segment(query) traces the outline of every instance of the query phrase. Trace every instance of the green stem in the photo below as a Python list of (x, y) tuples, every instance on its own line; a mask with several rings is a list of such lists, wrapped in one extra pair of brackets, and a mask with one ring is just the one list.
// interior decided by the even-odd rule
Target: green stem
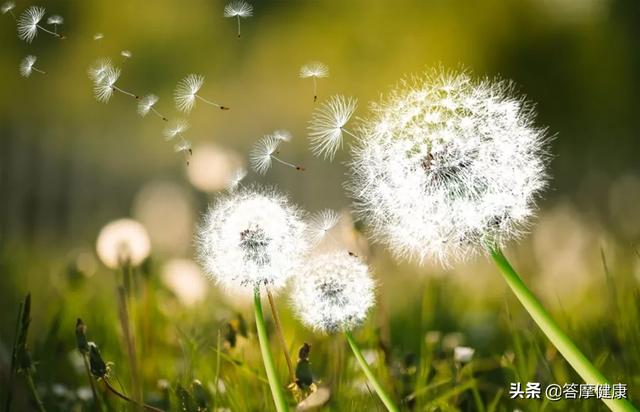
[[(560, 328), (524, 283), (498, 248), (490, 248), (491, 255), (507, 283), (529, 314), (551, 342), (587, 384), (607, 384), (605, 377), (600, 373), (571, 340)], [(602, 399), (609, 409), (613, 411), (638, 411), (626, 399)]]
[(267, 376), (275, 405), (278, 412), (288, 411), (288, 405), (283, 391), (279, 381), (274, 361), (269, 345), (269, 341), (261, 303), (260, 290), (256, 287), (254, 290), (254, 303), (256, 326), (263, 360)]
[(46, 410), (38, 394), (32, 378), (31, 373), (27, 371), (25, 374), (26, 379), (28, 388), (35, 400), (38, 408), (38, 411), (42, 412), (46, 412)]
[(372, 385), (388, 411), (393, 412), (399, 412), (399, 409), (384, 390), (382, 386), (365, 360), (350, 331), (346, 330), (344, 332), (350, 347), (369, 381)]

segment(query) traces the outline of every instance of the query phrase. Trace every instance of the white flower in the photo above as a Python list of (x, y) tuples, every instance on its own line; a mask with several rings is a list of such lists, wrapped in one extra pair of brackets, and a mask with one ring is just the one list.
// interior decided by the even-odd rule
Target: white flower
[(305, 236), (305, 225), (302, 219), (302, 213), (288, 201), (286, 197), (271, 189), (248, 188), (221, 197), (209, 208), (199, 232), (198, 241), (199, 256), (205, 270), (215, 281), (228, 288), (269, 286), (275, 290), (284, 286), (288, 278), (299, 271), (308, 250), (308, 243)]
[(52, 15), (47, 18), (47, 23), (51, 25), (59, 25), (63, 24), (64, 20), (62, 16), (56, 15)]
[(329, 209), (325, 209), (311, 216), (308, 226), (308, 235), (313, 245), (316, 245), (320, 243), (328, 233), (332, 229), (336, 226), (340, 219), (339, 215), (334, 211)]
[(299, 74), (300, 78), (312, 78), (310, 77), (319, 78), (324, 78), (329, 76), (329, 68), (324, 64), (320, 62), (311, 62), (301, 66)]
[(253, 6), (242, 0), (236, 0), (238, 1), (233, 1), (227, 4), (224, 9), (224, 17), (230, 18), (233, 17), (240, 17), (245, 18), (253, 16)]
[[(94, 95), (99, 102), (107, 103), (116, 89), (115, 84), (119, 78), (121, 73), (119, 68), (107, 65), (101, 73), (96, 75), (94, 79)], [(98, 73), (97, 69), (94, 73)]]
[(292, 292), (292, 305), (297, 315), (304, 324), (316, 331), (329, 333), (333, 333), (343, 330), (351, 330), (364, 322), (370, 309), (374, 304), (375, 298), (374, 294), (375, 284), (370, 276), (368, 267), (358, 258), (343, 251), (313, 257), (306, 263), (302, 271), (295, 277)]
[(263, 175), (270, 169), (272, 162), (272, 156), (276, 153), (281, 142), (281, 139), (275, 138), (271, 135), (266, 135), (255, 143), (249, 154), (249, 159), (251, 167), (259, 174)]
[(195, 105), (196, 95), (203, 85), (206, 78), (202, 75), (190, 74), (179, 82), (174, 94), (177, 109), (188, 114)]
[(31, 6), (20, 15), (17, 22), (18, 37), (30, 44), (36, 36), (39, 28), (38, 25), (44, 16), (45, 14), (45, 8), (36, 6)]
[(229, 179), (226, 187), (229, 192), (234, 192), (239, 186), (241, 182), (247, 175), (247, 170), (243, 168), (239, 168)]
[(6, 1), (6, 2), (1, 5), (3, 6), (0, 6), (0, 11), (3, 15), (7, 13), (12, 12), (13, 9), (15, 9), (15, 2), (11, 1)]
[(190, 125), (185, 119), (176, 119), (163, 130), (163, 133), (167, 141), (171, 140), (178, 136), (182, 135), (185, 131), (189, 129)]
[(456, 362), (463, 363), (467, 363), (471, 361), (475, 352), (475, 349), (468, 347), (463, 346), (459, 346), (454, 348), (454, 359)]
[(277, 129), (279, 130), (275, 130), (272, 134), (272, 136), (285, 142), (290, 142), (292, 138), (292, 135), (290, 131), (283, 129)]
[(95, 33), (93, 36), (93, 40), (97, 41), (102, 39), (104, 38), (104, 34), (102, 33)]
[(371, 106), (372, 115), (363, 122), (360, 132), (361, 138), (354, 149), (348, 190), (355, 201), (355, 210), (369, 225), (374, 238), (390, 247), (397, 257), (415, 258), (420, 261), (430, 258), (445, 264), (452, 258), (464, 258), (495, 244), (501, 246), (508, 240), (519, 236), (534, 211), (535, 199), (546, 183), (546, 131), (533, 125), (534, 113), (529, 103), (512, 94), (512, 85), (506, 81), (472, 80), (466, 73), (446, 73), (441, 70), (434, 71), (403, 82), (382, 101)]
[(101, 261), (109, 268), (115, 269), (126, 263), (137, 266), (148, 257), (151, 249), (149, 237), (147, 232), (143, 225), (136, 221), (131, 219), (120, 219), (110, 223), (103, 227), (99, 234), (96, 245), (97, 254)]
[(159, 100), (158, 95), (150, 94), (145, 96), (139, 101), (138, 106), (138, 113), (143, 117), (147, 115), (152, 109)]
[(343, 132), (350, 133), (343, 128), (350, 119), (357, 107), (357, 100), (352, 98), (346, 98), (340, 95), (330, 97), (331, 98), (314, 111), (313, 115), (308, 127), (312, 152), (317, 156), (323, 155), (326, 158), (333, 159), (337, 150), (342, 145)]
[(34, 66), (37, 59), (37, 57), (32, 55), (27, 55), (21, 62), (19, 66), (19, 71), (22, 77), (29, 77), (34, 70)]

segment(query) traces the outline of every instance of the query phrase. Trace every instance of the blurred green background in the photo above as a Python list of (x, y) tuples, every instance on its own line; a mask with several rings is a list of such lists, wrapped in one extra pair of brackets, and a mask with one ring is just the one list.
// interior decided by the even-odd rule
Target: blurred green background
[[(293, 141), (282, 146), (281, 157), (307, 168), (301, 173), (275, 164), (264, 178), (250, 172), (247, 181), (276, 184), (308, 211), (349, 208), (343, 189), (349, 140), (332, 164), (313, 157), (307, 148), (306, 125), (314, 107), (311, 81), (298, 78), (299, 66), (315, 59), (329, 65), (330, 77), (318, 81), (319, 102), (336, 93), (359, 98), (357, 115), (366, 116), (368, 102), (376, 99), (404, 76), (440, 64), (448, 68), (465, 68), (480, 76), (500, 76), (514, 80), (520, 91), (537, 104), (538, 122), (556, 136), (552, 143), (551, 182), (529, 236), (506, 251), (567, 330), (610, 379), (628, 383), (637, 404), (640, 399), (639, 260), (636, 248), (640, 239), (640, 4), (634, 0), (418, 1), (255, 1), (254, 16), (242, 21), (242, 39), (235, 38), (235, 20), (222, 18), (224, 3), (215, 0), (180, 2), (166, 0), (44, 1), (48, 14), (63, 15), (65, 41), (40, 33), (30, 46), (16, 38), (15, 22), (6, 14), (0, 21), (0, 365), (4, 382), (18, 303), (28, 289), (34, 298), (32, 337), (45, 391), (55, 381), (75, 388), (82, 379), (61, 368), (67, 358), (58, 356), (73, 350), (73, 325), (77, 316), (85, 318), (116, 362), (123, 356), (118, 346), (113, 275), (94, 258), (95, 239), (101, 227), (115, 218), (130, 216), (142, 222), (149, 232), (154, 250), (141, 275), (161, 291), (149, 305), (179, 305), (156, 320), (168, 328), (178, 325), (193, 329), (206, 345), (213, 346), (218, 328), (232, 316), (212, 285), (207, 299), (192, 306), (180, 304), (170, 286), (158, 274), (170, 259), (192, 259), (192, 230), (229, 167), (245, 164), (250, 146), (263, 135), (282, 128), (292, 131)], [(461, 343), (477, 348), (477, 356), (497, 357), (523, 349), (529, 366), (519, 364), (520, 374), (546, 382), (580, 381), (540, 336), (484, 258), (446, 268), (394, 262), (383, 248), (373, 246), (369, 256), (383, 287), (378, 311), (364, 330), (370, 342), (383, 342), (399, 397), (405, 395), (402, 364), (413, 354), (421, 366), (408, 380), (409, 394), (419, 379), (433, 380), (437, 368), (423, 357), (427, 330), (461, 334)], [(162, 137), (163, 122), (153, 116), (139, 117), (133, 100), (117, 93), (107, 105), (95, 102), (86, 70), (98, 57), (109, 57), (123, 70), (118, 86), (139, 94), (154, 93), (161, 97), (157, 109), (171, 119), (177, 117), (172, 96), (176, 83), (190, 72), (207, 76), (201, 95), (232, 107), (225, 113), (200, 103), (189, 116), (194, 154), (189, 167)], [(164, 365), (148, 366), (147, 385), (152, 387), (157, 379), (187, 379), (169, 367), (183, 355), (179, 334), (159, 338)], [(305, 340), (320, 339), (318, 356), (328, 356), (330, 338), (315, 338), (293, 320), (282, 299), (283, 310), (295, 348)], [(480, 391), (487, 402), (517, 378), (507, 375), (487, 378), (492, 384)], [(48, 74), (20, 78), (17, 65), (26, 54), (39, 56), (36, 66)], [(598, 410), (596, 401), (545, 406), (562, 410)], [(533, 410), (543, 403), (516, 403), (502, 393), (498, 404)], [(475, 410), (464, 396), (445, 400), (448, 407)], [(344, 404), (333, 403), (334, 410), (351, 410), (347, 395)], [(32, 4), (18, 0), (17, 13)], [(119, 56), (122, 49), (133, 52), (129, 60)], [(269, 404), (250, 405), (246, 409), (258, 410)], [(92, 40), (97, 32), (105, 34), (101, 41)], [(367, 403), (350, 405), (367, 410)], [(443, 347), (441, 358), (451, 357)]]

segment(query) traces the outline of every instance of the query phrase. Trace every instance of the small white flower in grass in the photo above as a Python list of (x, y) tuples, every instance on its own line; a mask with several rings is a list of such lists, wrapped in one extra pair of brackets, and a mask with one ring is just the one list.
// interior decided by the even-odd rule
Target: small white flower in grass
[(271, 135), (266, 135), (257, 141), (252, 148), (249, 154), (249, 159), (251, 167), (256, 171), (256, 173), (264, 175), (268, 171), (272, 164), (273, 160), (284, 165), (300, 171), (306, 170), (302, 167), (283, 160), (277, 156), (279, 146), (282, 142), (282, 140)]
[(317, 79), (321, 78), (325, 78), (329, 76), (329, 68), (324, 64), (320, 62), (312, 62), (304, 65), (300, 68), (299, 74), (300, 78), (312, 78), (313, 84), (314, 102), (317, 101)]
[(380, 102), (372, 105), (371, 116), (363, 121), (359, 133), (361, 137), (354, 148), (348, 190), (354, 199), (356, 212), (369, 224), (373, 238), (389, 246), (398, 258), (433, 259), (445, 265), (452, 259), (466, 258), (491, 245), (503, 246), (506, 241), (520, 236), (535, 210), (535, 200), (546, 184), (546, 131), (535, 126), (533, 107), (521, 97), (514, 95), (511, 83), (499, 80), (475, 80), (465, 73), (451, 73), (435, 70), (420, 76), (404, 81)]
[(231, 288), (268, 286), (271, 290), (276, 290), (284, 286), (289, 277), (298, 272), (304, 261), (308, 248), (302, 212), (297, 207), (293, 206), (285, 196), (269, 188), (250, 187), (219, 197), (206, 213), (197, 239), (200, 261), (209, 276), (224, 287)]
[(36, 36), (38, 31), (38, 26), (45, 14), (45, 8), (36, 6), (31, 6), (20, 15), (17, 22), (18, 37), (30, 44)]
[(143, 262), (149, 255), (151, 249), (150, 240), (147, 232), (143, 225), (134, 220), (125, 218), (113, 221), (102, 228), (98, 236), (96, 246), (97, 255), (104, 264), (110, 268), (115, 269), (126, 263), (136, 266)]
[(312, 215), (309, 219), (308, 230), (308, 235), (313, 245), (317, 245), (328, 235), (330, 230), (334, 228), (338, 223), (340, 219), (339, 215), (334, 210), (326, 209)]
[(19, 71), (22, 76), (28, 78), (34, 71), (45, 75), (45, 72), (35, 67), (35, 62), (37, 61), (37, 57), (32, 55), (27, 55), (21, 62), (19, 66)]
[(237, 19), (237, 37), (240, 38), (241, 36), (241, 32), (240, 19), (250, 17), (253, 15), (253, 6), (250, 4), (242, 0), (236, 0), (227, 4), (224, 9), (224, 17)]
[(196, 106), (196, 99), (219, 108), (222, 110), (228, 110), (229, 108), (203, 98), (197, 94), (204, 84), (205, 80), (205, 76), (194, 74), (188, 74), (185, 78), (178, 82), (176, 89), (174, 93), (174, 97), (177, 109), (183, 112), (188, 113)]
[(346, 98), (340, 95), (333, 96), (315, 110), (310, 121), (308, 127), (312, 153), (317, 156), (324, 156), (324, 158), (333, 159), (338, 148), (342, 145), (343, 133), (356, 137), (353, 134), (344, 128), (357, 108), (357, 100), (353, 98)]
[(55, 26), (54, 27), (54, 33), (58, 34), (57, 33), (58, 26), (63, 24), (64, 20), (62, 16), (57, 15), (53, 15), (47, 18), (47, 24)]
[(15, 2), (11, 1), (8, 1), (3, 3), (0, 7), (0, 11), (3, 15), (9, 13), (15, 18), (13, 11), (15, 8)]
[(302, 322), (313, 330), (325, 333), (334, 333), (344, 330), (350, 330), (362, 324), (366, 318), (369, 311), (374, 304), (375, 283), (370, 275), (368, 266), (358, 258), (343, 251), (316, 256), (309, 259), (304, 266), (303, 270), (295, 277), (292, 292), (291, 301), (295, 312)]
[(468, 347), (463, 346), (459, 346), (454, 348), (454, 359), (456, 362), (463, 363), (467, 363), (471, 361), (475, 352), (475, 349)]
[(237, 190), (240, 185), (242, 181), (247, 175), (247, 170), (243, 168), (239, 168), (239, 169), (234, 172), (234, 173), (229, 179), (226, 187), (229, 192), (233, 192)]

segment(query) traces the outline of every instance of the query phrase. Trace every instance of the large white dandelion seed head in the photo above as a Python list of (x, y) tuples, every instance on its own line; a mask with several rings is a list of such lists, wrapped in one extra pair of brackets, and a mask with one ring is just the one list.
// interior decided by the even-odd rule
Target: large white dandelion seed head
[(3, 15), (15, 9), (15, 2), (11, 1), (6, 1), (0, 7), (0, 11)]
[(31, 6), (20, 15), (17, 21), (17, 27), (18, 37), (30, 44), (36, 36), (38, 31), (38, 25), (44, 16), (45, 14), (45, 8), (36, 6)]
[(266, 135), (255, 143), (249, 154), (249, 161), (252, 168), (259, 174), (263, 175), (270, 169), (272, 162), (272, 157), (277, 151), (282, 140), (272, 135)]
[(313, 245), (317, 245), (326, 237), (330, 230), (336, 226), (340, 220), (338, 213), (330, 209), (325, 209), (313, 214), (309, 219), (307, 232), (310, 240)]
[(206, 214), (198, 236), (198, 245), (200, 260), (209, 276), (223, 286), (229, 288), (248, 287), (253, 288), (263, 286), (276, 290), (284, 286), (288, 278), (299, 271), (309, 247), (305, 234), (306, 228), (301, 211), (290, 203), (286, 197), (272, 189), (250, 187), (222, 196), (211, 206)]
[(178, 118), (170, 123), (163, 131), (164, 136), (166, 141), (172, 140), (177, 136), (181, 135), (188, 130), (190, 126), (188, 122), (184, 119)]
[(188, 113), (192, 110), (195, 105), (197, 94), (203, 85), (205, 80), (205, 76), (194, 74), (189, 74), (184, 79), (180, 80), (174, 93), (174, 97), (177, 109), (183, 112)]
[(150, 94), (145, 96), (139, 101), (138, 106), (138, 112), (142, 117), (146, 116), (159, 100), (158, 95)]
[(318, 78), (324, 78), (329, 76), (329, 68), (324, 64), (320, 62), (311, 62), (301, 66), (299, 74), (300, 78), (309, 78), (313, 77)]
[(313, 154), (317, 156), (324, 156), (324, 158), (333, 159), (337, 150), (342, 144), (344, 127), (348, 122), (357, 108), (357, 100), (353, 98), (346, 98), (340, 95), (335, 95), (330, 98), (314, 111), (308, 126), (311, 149)]
[(231, 17), (238, 17), (245, 18), (253, 16), (253, 6), (245, 1), (240, 0), (236, 0), (231, 2), (225, 6), (224, 11), (224, 17), (230, 18)]
[(107, 103), (110, 99), (115, 89), (115, 85), (120, 76), (121, 72), (119, 68), (107, 65), (102, 73), (94, 78), (94, 95), (99, 102)]
[(475, 80), (465, 73), (451, 73), (438, 69), (420, 76), (404, 81), (385, 98), (371, 107), (371, 116), (363, 121), (359, 133), (361, 137), (353, 150), (350, 181), (347, 188), (354, 200), (357, 213), (370, 227), (374, 239), (389, 246), (397, 257), (421, 260), (432, 259), (446, 265), (451, 259), (465, 258), (493, 245), (502, 246), (507, 241), (521, 235), (535, 210), (535, 200), (546, 184), (546, 130), (534, 126), (535, 113), (524, 99), (514, 95), (512, 83), (500, 80)]
[(149, 236), (144, 226), (135, 220), (125, 218), (113, 221), (102, 228), (97, 239), (96, 246), (97, 255), (106, 266), (110, 268), (115, 269), (124, 264), (129, 264), (136, 266), (143, 262), (149, 255), (151, 248)]
[(37, 59), (37, 57), (32, 55), (27, 55), (21, 62), (19, 68), (20, 75), (26, 78), (30, 76), (33, 71), (34, 66)]
[(364, 322), (370, 309), (374, 305), (375, 297), (375, 283), (370, 275), (368, 266), (358, 258), (343, 251), (314, 256), (307, 261), (302, 271), (294, 280), (291, 299), (292, 305), (297, 315), (305, 325), (316, 331), (326, 333), (334, 333), (343, 330), (350, 330), (357, 327)]

